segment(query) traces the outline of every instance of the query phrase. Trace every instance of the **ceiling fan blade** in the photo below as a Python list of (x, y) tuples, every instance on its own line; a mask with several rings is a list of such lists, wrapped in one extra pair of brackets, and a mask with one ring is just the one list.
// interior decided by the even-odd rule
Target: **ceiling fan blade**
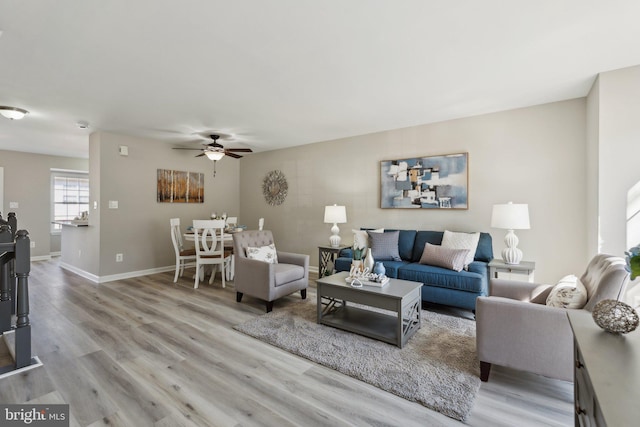
[(200, 151), (204, 149), (200, 148), (192, 148), (178, 147), (174, 147), (171, 149), (186, 150), (200, 150)]
[(197, 157), (205, 156), (205, 153), (201, 153), (201, 154), (194, 156)]
[(225, 155), (226, 155), (233, 158), (242, 158), (243, 156), (229, 152), (226, 150), (225, 151)]
[(226, 149), (226, 151), (237, 152), (252, 152), (252, 149), (246, 148), (228, 148), (230, 149)]

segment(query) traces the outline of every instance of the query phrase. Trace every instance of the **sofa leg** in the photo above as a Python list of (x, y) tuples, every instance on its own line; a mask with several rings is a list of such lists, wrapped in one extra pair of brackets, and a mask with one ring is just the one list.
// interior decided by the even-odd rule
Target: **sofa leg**
[(299, 292), (301, 292), (301, 297), (302, 299), (306, 299), (307, 295), (307, 290), (305, 289), (303, 289)]
[(241, 292), (237, 292), (236, 295), (236, 300), (237, 302), (241, 302), (243, 295), (243, 293)]
[(489, 376), (491, 367), (491, 363), (480, 361), (480, 377), (481, 381), (486, 382), (488, 381)]
[(273, 307), (273, 301), (267, 301), (266, 304), (266, 312), (268, 313), (272, 311)]

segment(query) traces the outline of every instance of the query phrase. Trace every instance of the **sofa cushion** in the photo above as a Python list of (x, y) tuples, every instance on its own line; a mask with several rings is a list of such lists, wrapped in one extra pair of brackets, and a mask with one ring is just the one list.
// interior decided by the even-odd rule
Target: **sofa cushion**
[(442, 244), (442, 248), (457, 249), (464, 249), (468, 250), (464, 263), (464, 267), (473, 262), (477, 248), (480, 235), (476, 231), (475, 233), (455, 232), (445, 230), (443, 235)]
[(587, 301), (587, 290), (580, 280), (574, 275), (569, 275), (564, 277), (553, 287), (546, 300), (546, 305), (561, 308), (580, 309), (584, 307)]
[(399, 254), (401, 259), (407, 261), (411, 261), (413, 254), (413, 249), (417, 232), (416, 230), (401, 230), (387, 229), (386, 232), (395, 231), (399, 231), (399, 237), (398, 246)]
[(471, 271), (463, 271), (458, 272), (440, 267), (411, 263), (399, 268), (398, 275), (399, 279), (421, 282), (425, 285), (477, 293), (486, 293), (487, 284), (486, 275)]
[(399, 268), (400, 268), (410, 263), (407, 261), (394, 261), (388, 260), (386, 261), (382, 261), (382, 262), (385, 267), (385, 275), (388, 277), (393, 278), (397, 278)]
[(426, 243), (423, 254), (420, 260), (420, 264), (431, 265), (446, 268), (458, 272), (462, 270), (465, 266), (465, 261), (470, 252), (470, 249), (452, 249)]
[(279, 263), (274, 265), (275, 275), (275, 286), (277, 287), (303, 278), (305, 273), (304, 268), (298, 265), (290, 264)]
[(369, 231), (369, 242), (371, 246), (371, 250), (374, 260), (381, 261), (388, 260), (401, 261), (398, 249), (399, 233), (398, 231), (379, 233)]
[(415, 237), (411, 260), (413, 262), (418, 262), (421, 258), (426, 242), (434, 245), (441, 245), (443, 234), (443, 232), (439, 231), (417, 231), (416, 237)]
[(486, 262), (486, 263), (490, 262), (493, 258), (492, 239), (490, 233), (481, 232), (477, 248), (474, 259), (478, 261)]

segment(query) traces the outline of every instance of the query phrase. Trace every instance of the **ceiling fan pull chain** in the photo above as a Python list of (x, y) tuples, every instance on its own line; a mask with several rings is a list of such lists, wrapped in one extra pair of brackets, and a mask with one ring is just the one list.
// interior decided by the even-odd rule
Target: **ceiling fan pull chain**
[(216, 173), (216, 165), (217, 161), (214, 160), (213, 162), (214, 164), (214, 173), (213, 175), (215, 179)]

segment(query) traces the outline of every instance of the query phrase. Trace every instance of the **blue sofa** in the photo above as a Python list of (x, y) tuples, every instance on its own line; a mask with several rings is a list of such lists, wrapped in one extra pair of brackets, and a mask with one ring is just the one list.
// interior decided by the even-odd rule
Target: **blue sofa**
[[(392, 230), (385, 229), (385, 232), (399, 231), (398, 249), (401, 261), (382, 261), (388, 277), (420, 282), (424, 285), (422, 289), (422, 298), (423, 302), (429, 302), (467, 309), (475, 312), (476, 297), (488, 295), (489, 268), (488, 263), (493, 259), (492, 240), (491, 235), (487, 233), (480, 233), (480, 238), (473, 262), (469, 264), (467, 271), (463, 270), (459, 272), (440, 267), (419, 264), (426, 242), (437, 246), (441, 244), (444, 232), (440, 231)], [(352, 259), (352, 249), (344, 249), (340, 253), (334, 264), (336, 271), (349, 271)]]

